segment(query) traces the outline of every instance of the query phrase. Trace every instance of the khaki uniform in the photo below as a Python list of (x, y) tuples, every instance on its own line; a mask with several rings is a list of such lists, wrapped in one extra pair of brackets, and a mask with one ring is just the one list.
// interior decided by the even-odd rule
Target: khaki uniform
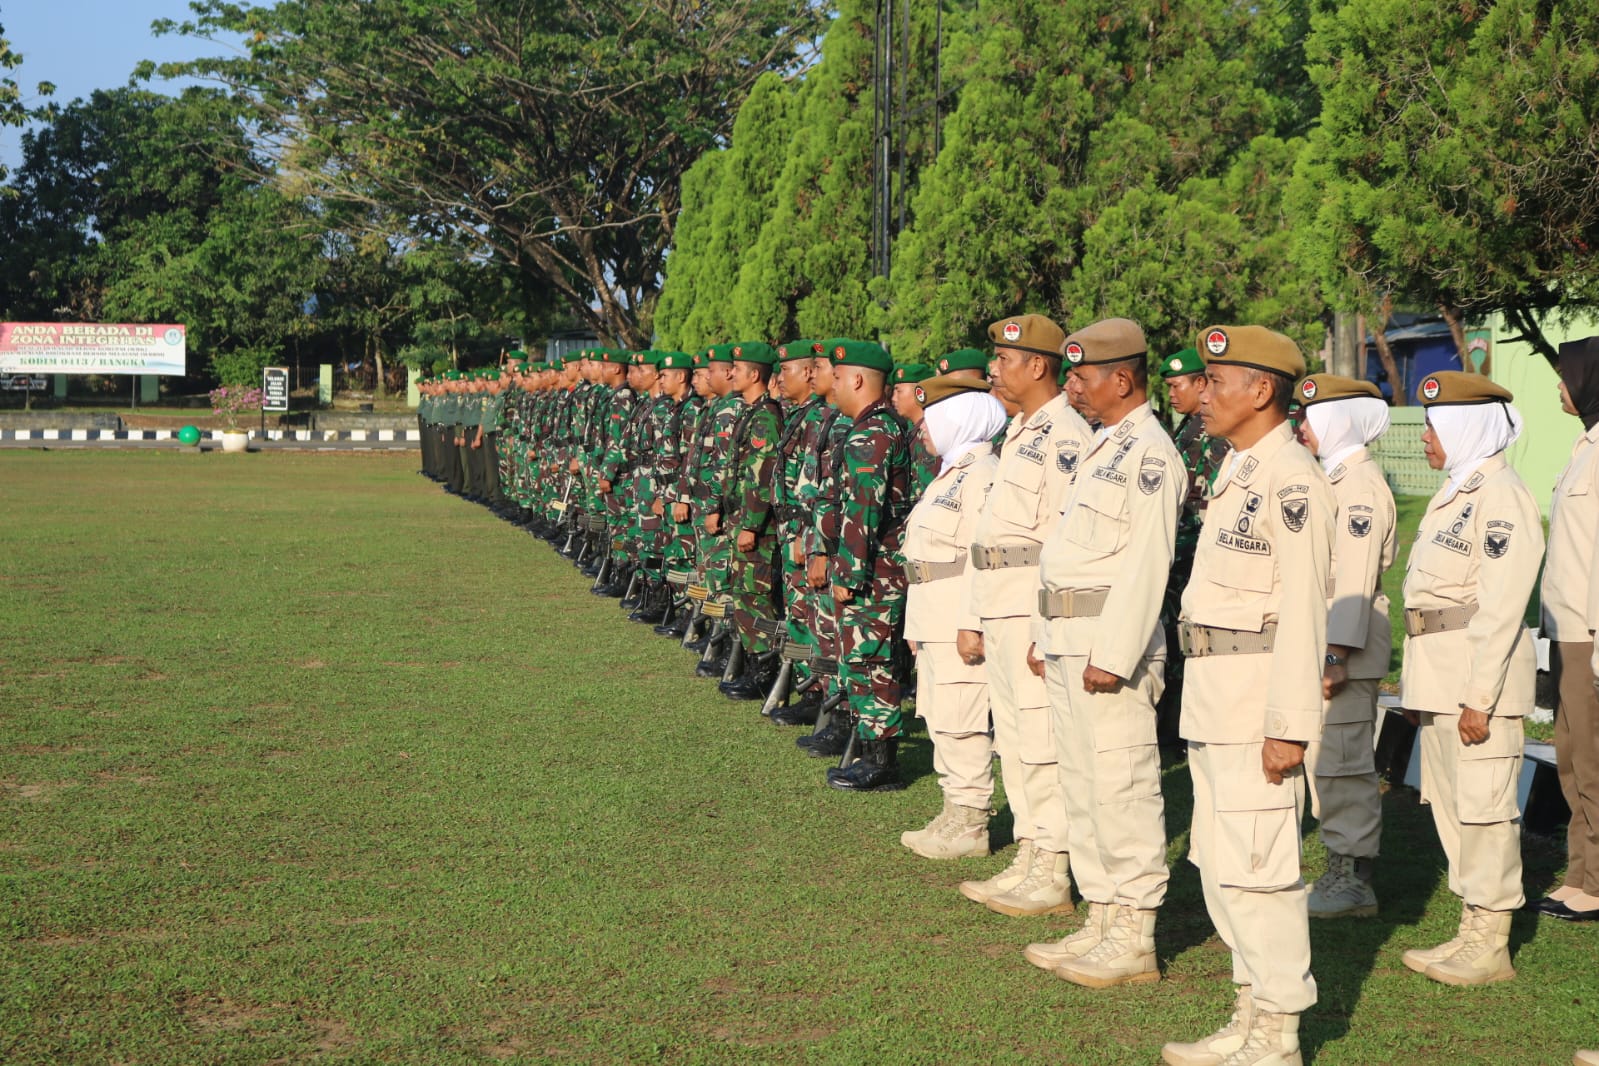
[[(1067, 812), (1073, 868), (1079, 889), (1087, 901), (1153, 910), (1163, 901), (1168, 875), (1155, 705), (1164, 687), (1165, 642), (1159, 616), (1174, 550), (1178, 518), (1188, 482), (1180, 454), (1146, 402), (1096, 438), (1083, 455), (1063, 512), (1043, 550), (1040, 570), (1046, 618), (1035, 626), (1036, 643), (1045, 660), (1062, 792)], [(1083, 689), (1082, 674), (1089, 664), (1125, 679), (1116, 692), (1091, 694)], [(1087, 594), (1086, 605), (1066, 604), (1061, 593)]]
[(1599, 666), (1594, 660), (1594, 630), (1599, 627), (1599, 570), (1593, 557), (1599, 538), (1599, 432), (1599, 425), (1581, 436), (1574, 444), (1570, 461), (1555, 486), (1541, 596), (1543, 634), (1552, 641), (1552, 666), (1560, 697), (1555, 732), (1558, 771), (1562, 790), (1572, 815), (1567, 834), (1568, 863), (1564, 885), (1599, 897), (1599, 698), (1594, 683)]
[[(1207, 908), (1220, 936), (1233, 952), (1234, 981), (1248, 984), (1258, 1010), (1297, 1015), (1316, 1002), (1316, 985), (1310, 973), (1307, 892), (1300, 870), (1300, 827), (1304, 798), (1303, 767), (1285, 774), (1282, 784), (1269, 784), (1261, 764), (1264, 738), (1309, 742), (1320, 735), (1323, 705), (1321, 685), (1326, 643), (1326, 598), (1336, 501), (1321, 468), (1284, 422), (1244, 452), (1235, 452), (1217, 479), (1200, 535), (1193, 572), (1182, 599), (1182, 627), (1188, 647), (1180, 732), (1187, 741), (1195, 796), (1189, 857), (1199, 867)], [(1232, 645), (1245, 646), (1269, 632), (1271, 651), (1219, 653)]]
[(1332, 548), (1333, 568), (1328, 590), (1327, 644), (1352, 648), (1347, 664), (1348, 683), (1326, 704), (1321, 738), (1308, 749), (1306, 763), (1313, 771), (1313, 810), (1321, 825), (1322, 840), (1328, 851), (1358, 858), (1375, 858), (1380, 851), (1381, 799), (1374, 755), (1378, 681), (1387, 675), (1392, 649), (1389, 601), (1382, 588), (1382, 576), (1394, 561), (1396, 546), (1394, 501), (1380, 467), (1363, 447), (1337, 464), (1328, 474), (1338, 508)]
[(1059, 783), (1048, 693), (1043, 680), (1029, 670), (1026, 658), (1037, 613), (1039, 574), (1036, 554), (1058, 516), (1082, 452), (1093, 436), (1086, 422), (1069, 406), (1062, 392), (1025, 419), (1017, 414), (1007, 429), (994, 480), (977, 524), (963, 614), (982, 619), (994, 736), (1017, 840), (1033, 840), (1040, 849), (1054, 853), (1068, 852), (1066, 819)]
[[(1522, 717), (1534, 708), (1535, 651), (1522, 617), (1540, 565), (1544, 544), (1539, 511), (1526, 487), (1500, 453), (1486, 460), (1457, 491), (1446, 485), (1430, 501), (1409, 560), (1404, 592), (1408, 633), (1415, 633), (1417, 612), (1475, 610), (1468, 621), (1406, 638), (1401, 682), (1403, 707), (1421, 712), (1422, 801), (1429, 804), (1449, 863), (1449, 887), (1469, 905), (1495, 911), (1514, 910), (1523, 904), (1517, 790), (1523, 751)], [(1469, 747), (1461, 745), (1457, 719), (1463, 705), (1492, 715), (1489, 740)]]
[(970, 546), (984, 498), (988, 495), (998, 463), (991, 443), (972, 449), (934, 477), (908, 517), (903, 550), (909, 580), (904, 636), (917, 644), (916, 713), (925, 720), (933, 743), (934, 764), (945, 799), (960, 806), (987, 810), (992, 798), (992, 757), (986, 664), (966, 665), (955, 648), (958, 629), (981, 630), (981, 619), (962, 613)]

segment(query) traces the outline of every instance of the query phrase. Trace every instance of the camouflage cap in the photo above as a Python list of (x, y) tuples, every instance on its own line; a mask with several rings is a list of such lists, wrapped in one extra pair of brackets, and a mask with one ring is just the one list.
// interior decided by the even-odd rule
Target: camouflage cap
[(1195, 348), (1186, 348), (1161, 359), (1159, 370), (1160, 376), (1166, 380), (1190, 374), (1203, 373), (1206, 365)]
[(740, 342), (730, 346), (732, 360), (736, 362), (747, 362), (769, 367), (775, 364), (777, 360), (777, 354), (771, 345), (764, 342)]
[(924, 381), (933, 377), (935, 373), (932, 368), (921, 364), (904, 364), (895, 367), (892, 378), (893, 384), (913, 384)]
[(892, 374), (894, 367), (891, 357), (880, 345), (874, 342), (837, 338), (827, 342), (831, 361), (834, 366), (853, 366), (878, 371), (886, 376)]
[(1296, 379), (1305, 373), (1306, 364), (1297, 344), (1287, 336), (1261, 326), (1219, 326), (1211, 326), (1199, 334), (1197, 348), (1202, 352), (1207, 365), (1236, 365), (1269, 372)]
[(989, 356), (976, 348), (962, 348), (941, 357), (935, 364), (935, 369), (938, 374), (945, 374), (960, 370), (978, 370), (986, 375)]
[(1143, 332), (1134, 321), (1124, 318), (1109, 318), (1094, 323), (1067, 336), (1063, 348), (1063, 354), (1067, 363), (1073, 366), (1107, 364), (1146, 357), (1147, 346)]
[(1308, 376), (1296, 388), (1295, 400), (1303, 407), (1335, 400), (1358, 398), (1383, 398), (1380, 389), (1372, 382), (1324, 373)]
[(777, 350), (779, 362), (783, 363), (822, 356), (825, 351), (820, 341), (808, 339), (797, 339), (780, 346)]
[(987, 331), (991, 342), (995, 348), (1010, 348), (1061, 360), (1066, 335), (1063, 329), (1047, 317), (1035, 313), (1004, 318), (990, 324)]
[(915, 398), (922, 407), (926, 408), (953, 396), (976, 392), (988, 393), (992, 387), (988, 382), (969, 378), (953, 378), (945, 376), (934, 376), (915, 385)]
[(1507, 389), (1483, 375), (1464, 371), (1443, 371), (1426, 376), (1417, 388), (1417, 399), (1424, 407), (1505, 403), (1513, 401), (1513, 394)]

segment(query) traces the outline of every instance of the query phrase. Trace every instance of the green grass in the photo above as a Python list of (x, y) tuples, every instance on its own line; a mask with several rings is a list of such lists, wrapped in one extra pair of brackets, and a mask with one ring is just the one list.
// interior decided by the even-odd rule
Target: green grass
[[(1004, 919), (962, 899), (952, 886), (1009, 860), (926, 863), (896, 843), (939, 804), (925, 737), (907, 743), (912, 787), (900, 794), (855, 797), (821, 788), (822, 764), (799, 756), (791, 737), (692, 677), (686, 654), (625, 621), (543, 545), (416, 477), (414, 454), (1, 452), (0, 576), (0, 1061), (11, 1063), (479, 1062), (484, 1061), (1152, 1063), (1165, 1039), (1194, 1039), (1221, 1024), (1231, 1004), (1227, 955), (1210, 932), (1192, 866), (1178, 861), (1158, 937), (1166, 978), (1159, 985), (1090, 993), (1026, 965), (1020, 948), (1066, 929), (1064, 921)], [(1400, 952), (1451, 936), (1457, 916), (1427, 813), (1402, 788), (1388, 795), (1381, 921), (1318, 924), (1312, 933), (1321, 1001), (1304, 1023), (1316, 1063), (1559, 1063), (1596, 1038), (1592, 929), (1517, 918), (1517, 981), (1481, 990), (1448, 990), (1402, 968)], [(1191, 787), (1182, 764), (1166, 773), (1173, 859), (1184, 855)], [(1558, 848), (1527, 842), (1529, 891), (1542, 893), (1559, 870)], [(1306, 851), (1312, 876), (1324, 861), (1313, 837)]]

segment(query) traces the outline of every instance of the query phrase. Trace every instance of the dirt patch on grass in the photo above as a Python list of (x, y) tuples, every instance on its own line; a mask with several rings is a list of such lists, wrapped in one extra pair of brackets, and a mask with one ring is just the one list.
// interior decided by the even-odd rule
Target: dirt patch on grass
[(752, 1030), (721, 1026), (712, 1028), (708, 1035), (717, 1040), (746, 1047), (766, 1047), (791, 1044), (810, 1044), (830, 1038), (838, 1031), (835, 1027), (817, 1026), (813, 1025), (765, 1030), (758, 1027)]
[(179, 1001), (178, 1008), (189, 1028), (200, 1033), (224, 1032), (248, 1030), (269, 1020), (273, 1013), (271, 1009), (222, 997), (191, 996)]
[(71, 754), (81, 753), (89, 749), (79, 746), (35, 744), (22, 744), (3, 749), (5, 754), (26, 755)]
[(30, 802), (48, 802), (62, 791), (76, 784), (72, 781), (66, 781), (23, 783), (7, 780), (0, 780), (0, 792)]

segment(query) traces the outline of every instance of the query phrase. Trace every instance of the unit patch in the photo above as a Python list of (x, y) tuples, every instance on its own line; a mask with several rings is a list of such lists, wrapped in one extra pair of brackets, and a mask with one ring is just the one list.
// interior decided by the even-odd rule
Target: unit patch
[(1138, 488), (1146, 495), (1152, 495), (1160, 489), (1164, 478), (1164, 461), (1150, 456), (1142, 461), (1138, 475)]
[(1288, 499), (1282, 500), (1280, 505), (1282, 517), (1285, 524), (1292, 532), (1300, 532), (1304, 527), (1308, 518), (1309, 506), (1308, 497), (1295, 497)]
[(1351, 514), (1349, 517), (1348, 528), (1351, 535), (1358, 538), (1366, 537), (1371, 531), (1373, 519), (1368, 515)]

